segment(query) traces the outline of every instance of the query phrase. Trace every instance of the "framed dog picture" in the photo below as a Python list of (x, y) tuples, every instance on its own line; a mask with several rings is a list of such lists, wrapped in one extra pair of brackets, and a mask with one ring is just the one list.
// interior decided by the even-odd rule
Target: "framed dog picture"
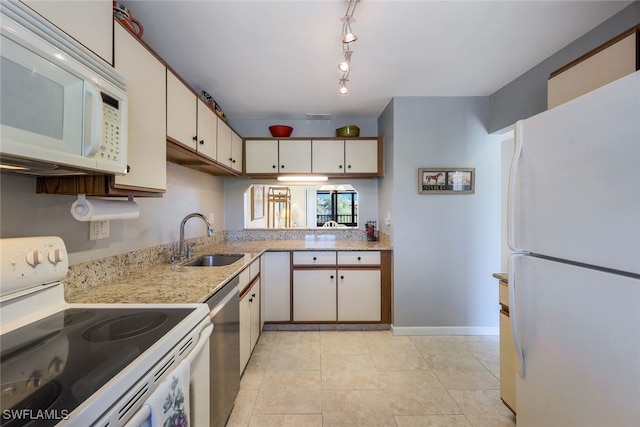
[(423, 194), (473, 194), (475, 190), (475, 168), (418, 168), (418, 193)]

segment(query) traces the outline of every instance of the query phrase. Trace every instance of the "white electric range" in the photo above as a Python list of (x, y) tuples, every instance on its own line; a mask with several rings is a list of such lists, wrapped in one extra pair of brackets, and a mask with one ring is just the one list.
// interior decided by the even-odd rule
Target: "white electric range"
[(0, 379), (1, 383), (0, 426), (124, 426), (135, 413), (139, 416), (146, 399), (183, 359), (193, 361), (208, 342), (212, 329), (207, 304), (70, 304), (65, 302), (62, 280), (68, 272), (68, 259), (64, 242), (56, 236), (0, 239)]

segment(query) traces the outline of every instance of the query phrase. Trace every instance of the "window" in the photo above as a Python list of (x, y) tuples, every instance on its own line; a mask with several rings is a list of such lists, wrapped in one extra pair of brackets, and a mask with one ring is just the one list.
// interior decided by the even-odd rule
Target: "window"
[(357, 226), (358, 204), (358, 194), (354, 191), (344, 190), (346, 191), (334, 190), (316, 190), (316, 218), (317, 226), (321, 227), (328, 221), (334, 221), (341, 225), (352, 227)]

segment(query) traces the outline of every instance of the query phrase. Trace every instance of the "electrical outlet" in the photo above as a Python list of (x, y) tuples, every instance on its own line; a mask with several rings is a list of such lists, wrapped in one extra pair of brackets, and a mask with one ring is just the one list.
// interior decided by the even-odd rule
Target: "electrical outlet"
[(109, 235), (109, 220), (101, 220), (97, 221), (90, 221), (90, 240), (108, 239)]

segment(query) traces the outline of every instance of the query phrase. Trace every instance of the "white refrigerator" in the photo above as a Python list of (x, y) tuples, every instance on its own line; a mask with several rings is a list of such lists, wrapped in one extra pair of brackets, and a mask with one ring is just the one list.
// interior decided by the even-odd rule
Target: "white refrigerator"
[(510, 310), (519, 363), (516, 385), (518, 427), (640, 427), (640, 71), (555, 108), (516, 123), (515, 152), (510, 171), (508, 220), (509, 245), (514, 252), (509, 261)]

